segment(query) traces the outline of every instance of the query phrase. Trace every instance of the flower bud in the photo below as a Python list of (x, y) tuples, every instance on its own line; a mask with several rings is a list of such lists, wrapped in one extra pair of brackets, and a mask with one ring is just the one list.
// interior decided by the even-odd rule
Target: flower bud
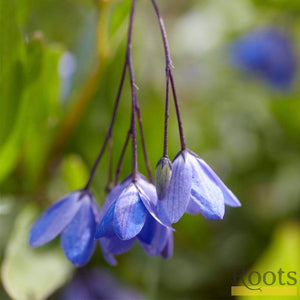
[(167, 191), (171, 177), (172, 171), (172, 164), (170, 160), (166, 157), (162, 157), (158, 162), (156, 167), (155, 176), (155, 182), (158, 199), (161, 200), (163, 199)]

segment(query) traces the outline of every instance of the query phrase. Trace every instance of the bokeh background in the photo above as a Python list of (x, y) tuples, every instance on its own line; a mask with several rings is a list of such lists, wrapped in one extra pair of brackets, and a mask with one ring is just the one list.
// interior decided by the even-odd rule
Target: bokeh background
[[(297, 66), (300, 50), (300, 2), (285, 0), (191, 0), (187, 1), (171, 0), (157, 1), (164, 17), (169, 37), (175, 76), (188, 147), (209, 163), (243, 203), (241, 208), (227, 208), (223, 221), (210, 221), (201, 216), (185, 215), (176, 226), (174, 257), (167, 261), (158, 258), (150, 258), (137, 246), (118, 258), (118, 267), (109, 267), (104, 260), (99, 246), (88, 266), (79, 271), (74, 269), (64, 257), (58, 239), (38, 249), (30, 249), (28, 245), (28, 229), (39, 213), (66, 193), (83, 186), (103, 141), (112, 111), (123, 64), (130, 1), (54, 0), (0, 1), (0, 242), (1, 278), (0, 299), (67, 299), (67, 287), (73, 284), (79, 289), (91, 288), (87, 282), (97, 282), (96, 286), (104, 288), (93, 299), (118, 299), (131, 299), (135, 297), (149, 299), (229, 299), (235, 270), (290, 271), (300, 272), (300, 93)], [(164, 76), (164, 56), (158, 24), (150, 0), (139, 0), (134, 32), (133, 58), (147, 146), (153, 172), (162, 152), (165, 81)], [(114, 131), (113, 161), (115, 166), (130, 121), (130, 89), (126, 84)], [(261, 43), (243, 56), (254, 59), (246, 66), (235, 60), (234, 46), (244, 38), (270, 28), (282, 36), (270, 49), (267, 35), (253, 40)], [(100, 204), (104, 201), (107, 176), (107, 154), (97, 172), (92, 188)], [(179, 151), (179, 140), (174, 108), (171, 104), (169, 145), (171, 158)], [(131, 170), (131, 156), (128, 150), (121, 175), (123, 179)], [(270, 79), (271, 72), (279, 72), (282, 77), (279, 81)], [(139, 152), (139, 170), (145, 174), (141, 150)], [(267, 49), (263, 58), (258, 53)]]

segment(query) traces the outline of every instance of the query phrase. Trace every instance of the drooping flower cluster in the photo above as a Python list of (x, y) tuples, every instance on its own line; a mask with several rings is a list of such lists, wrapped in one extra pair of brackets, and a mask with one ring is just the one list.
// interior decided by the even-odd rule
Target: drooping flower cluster
[(231, 46), (231, 55), (233, 64), (241, 69), (258, 76), (266, 81), (276, 88), (285, 90), (290, 88), (294, 82), (296, 76), (297, 64), (297, 60), (293, 44), (290, 37), (280, 29), (273, 27), (268, 27), (253, 31), (237, 39)]
[(83, 266), (89, 261), (93, 253), (98, 239), (105, 258), (109, 264), (116, 265), (115, 255), (121, 254), (129, 250), (137, 240), (148, 256), (155, 256), (160, 255), (166, 259), (172, 255), (173, 251), (173, 236), (172, 229), (161, 222), (156, 214), (157, 199), (155, 186), (147, 181), (142, 175), (138, 174), (138, 180), (132, 183), (132, 175), (128, 176), (123, 182), (115, 186), (108, 195), (101, 211), (99, 206), (90, 191), (82, 190), (76, 191), (66, 196), (48, 208), (35, 223), (31, 229), (29, 242), (30, 246), (35, 247), (41, 246), (49, 242), (61, 234), (61, 246), (68, 260), (76, 266)]
[[(158, 18), (163, 40), (166, 57), (166, 100), (163, 156), (158, 162), (155, 175), (155, 187), (152, 183), (152, 175), (147, 153), (142, 124), (141, 114), (137, 98), (131, 51), (132, 32), (136, 0), (133, 0), (130, 14), (127, 47), (124, 66), (112, 117), (103, 145), (92, 169), (87, 183), (83, 189), (71, 193), (47, 209), (31, 228), (29, 244), (33, 247), (38, 247), (52, 240), (60, 234), (62, 248), (67, 258), (76, 266), (82, 266), (86, 264), (92, 255), (98, 240), (107, 263), (113, 265), (117, 264), (115, 256), (128, 251), (136, 241), (150, 257), (160, 255), (164, 258), (172, 257), (173, 250), (173, 231), (172, 224), (178, 222), (185, 212), (192, 214), (201, 213), (205, 218), (213, 220), (224, 218), (225, 205), (236, 207), (240, 206), (240, 202), (206, 163), (186, 147), (179, 107), (171, 65), (172, 66), (164, 24), (155, 0), (151, 0)], [(109, 155), (109, 181), (108, 186), (113, 186), (106, 198), (101, 210), (90, 190), (90, 186), (107, 145), (112, 145), (112, 132), (119, 104), (125, 77), (127, 70), (129, 74), (132, 98), (131, 109), (131, 122), (116, 170), (114, 183), (112, 183), (112, 168), (111, 155)], [(168, 157), (168, 137), (169, 93), (171, 85), (179, 128), (181, 150), (177, 155), (172, 164)], [(149, 181), (137, 171), (137, 150), (136, 117), (138, 120), (145, 161), (148, 173)], [(132, 139), (132, 160), (133, 164), (132, 173), (119, 184), (118, 180), (125, 153), (130, 139)]]

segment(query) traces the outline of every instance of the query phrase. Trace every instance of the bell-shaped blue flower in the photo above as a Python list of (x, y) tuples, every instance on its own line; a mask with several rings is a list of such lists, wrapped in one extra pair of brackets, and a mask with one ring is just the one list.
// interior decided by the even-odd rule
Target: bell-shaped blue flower
[[(113, 256), (121, 254), (129, 250), (136, 240), (138, 241), (146, 253), (151, 256), (156, 256), (163, 253), (167, 245), (171, 243), (172, 238), (171, 229), (166, 226), (158, 219), (156, 210), (157, 200), (156, 191), (154, 185), (145, 180), (142, 175), (138, 175), (138, 181), (132, 182), (131, 175), (120, 184), (113, 188), (106, 199), (100, 217), (100, 222), (95, 235), (99, 240), (105, 258), (110, 264), (115, 265), (116, 261)], [(166, 259), (172, 255), (172, 251), (169, 251), (169, 255), (164, 256)]]
[(183, 150), (176, 156), (173, 162), (173, 170), (169, 186), (166, 194), (164, 198), (158, 202), (158, 213), (161, 220), (166, 224), (176, 223), (183, 215), (186, 212), (193, 214), (202, 213), (205, 218), (213, 220), (224, 218), (225, 204), (234, 207), (242, 206), (236, 197), (224, 184), (211, 168), (200, 158), (195, 154), (188, 150)]
[(34, 224), (31, 229), (29, 243), (31, 247), (35, 247), (42, 246), (61, 234), (61, 245), (64, 252), (69, 261), (76, 266), (83, 266), (89, 261), (95, 247), (94, 236), (99, 217), (100, 208), (92, 194), (88, 191), (83, 190), (79, 190), (69, 194), (48, 208), (39, 218)]
[(292, 85), (296, 76), (297, 68), (297, 60), (293, 44), (290, 38), (280, 29), (270, 27), (256, 30), (244, 35), (235, 41), (231, 46), (231, 59), (234, 65), (238, 68), (259, 76), (269, 82), (273, 87), (284, 90), (290, 88)]

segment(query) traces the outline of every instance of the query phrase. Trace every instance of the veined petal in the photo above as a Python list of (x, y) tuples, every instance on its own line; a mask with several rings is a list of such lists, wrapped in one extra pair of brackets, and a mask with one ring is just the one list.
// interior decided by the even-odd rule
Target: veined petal
[(94, 214), (92, 209), (91, 204), (89, 199), (80, 200), (82, 203), (80, 208), (70, 224), (66, 228), (61, 235), (61, 245), (66, 256), (75, 266), (82, 266), (86, 264), (90, 259), (95, 247), (95, 242), (94, 237), (96, 228), (96, 224)]
[(142, 192), (147, 195), (148, 198), (155, 207), (157, 204), (157, 195), (155, 186), (151, 183), (146, 180), (142, 175), (139, 176), (142, 176), (138, 179), (137, 186), (139, 191)]
[(191, 197), (190, 201), (193, 201), (195, 205), (198, 205), (199, 209), (199, 210), (206, 219), (213, 220), (223, 219), (225, 211), (225, 207), (224, 202), (220, 201), (212, 201), (204, 198), (199, 194), (197, 190), (192, 190)]
[(146, 209), (143, 203), (140, 198), (138, 190), (132, 182), (122, 193), (117, 200), (115, 206), (113, 223), (114, 229), (118, 237), (123, 240), (127, 240), (131, 239), (137, 235), (142, 229), (146, 220)]
[(173, 255), (174, 245), (173, 236), (173, 232), (170, 230), (168, 230), (168, 232), (167, 241), (165, 246), (161, 253), (161, 255), (164, 259), (168, 259)]
[(160, 254), (164, 248), (167, 242), (167, 236), (168, 228), (160, 224), (149, 214), (147, 214), (147, 218), (144, 226), (141, 232), (137, 236), (140, 244), (146, 253), (150, 256), (156, 256)]
[(192, 170), (192, 177), (191, 200), (195, 210), (195, 204), (198, 204), (200, 212), (208, 219), (212, 219), (213, 220), (218, 219), (222, 219), (224, 215), (225, 209), (224, 200), (223, 195), (218, 185), (213, 181), (210, 178), (198, 163), (197, 158), (190, 154), (188, 156), (188, 161), (191, 166)]
[(209, 166), (205, 161), (199, 158), (198, 157), (198, 162), (201, 167), (212, 180), (218, 184), (218, 185), (221, 190), (223, 194), (225, 204), (232, 207), (240, 207), (241, 205), (240, 201), (237, 198), (232, 192), (231, 190), (227, 188), (227, 187), (223, 182), (217, 175)]
[(100, 238), (106, 235), (111, 232), (114, 233), (108, 229), (112, 226), (116, 201), (109, 207), (109, 208), (106, 213), (103, 217), (96, 231), (95, 236), (96, 239)]
[(31, 229), (30, 234), (30, 238), (29, 243), (31, 247), (37, 247), (42, 245), (50, 241), (60, 234), (71, 221), (77, 212), (81, 205), (79, 198), (82, 192), (80, 191), (76, 191), (66, 196), (60, 200), (49, 207), (39, 218), (34, 224)]
[(157, 204), (158, 200), (157, 198), (155, 186), (152, 184), (141, 178), (138, 182), (138, 186), (139, 194), (140, 198), (147, 210), (150, 214), (156, 221), (162, 225), (166, 226), (170, 226), (171, 224), (168, 218), (164, 215), (162, 215), (163, 217), (161, 221), (160, 217), (162, 217), (158, 215)]
[(118, 198), (125, 188), (127, 187), (131, 180), (131, 176), (128, 176), (124, 181), (117, 185), (110, 191), (105, 200), (102, 208), (100, 214), (100, 220), (101, 220), (114, 201)]
[(174, 160), (172, 168), (172, 174), (169, 186), (166, 194), (164, 198), (157, 203), (159, 217), (163, 222), (167, 224), (172, 223), (176, 223), (183, 215), (187, 208), (189, 201), (191, 189), (192, 171), (190, 166), (187, 162), (185, 158), (186, 152), (184, 151), (177, 156), (178, 157)]

